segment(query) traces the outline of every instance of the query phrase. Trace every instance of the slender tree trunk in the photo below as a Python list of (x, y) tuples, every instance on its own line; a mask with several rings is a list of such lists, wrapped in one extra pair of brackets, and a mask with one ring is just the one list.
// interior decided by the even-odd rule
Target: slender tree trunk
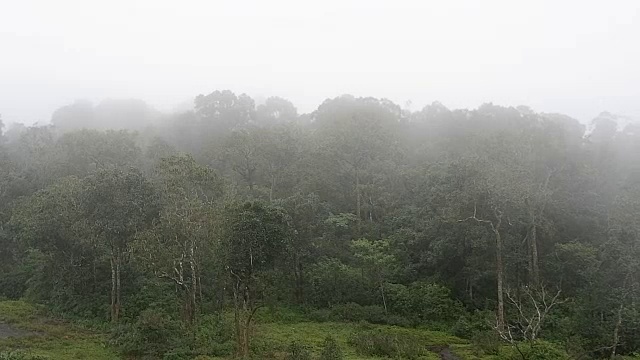
[(110, 314), (110, 318), (112, 322), (117, 322), (116, 307), (116, 268), (115, 263), (113, 255), (110, 260), (111, 272), (111, 297)]
[(243, 357), (243, 344), (244, 342), (243, 337), (243, 333), (241, 323), (241, 312), (239, 288), (239, 282), (236, 282), (233, 287), (234, 305), (235, 334), (236, 336), (236, 352), (239, 357)]
[(500, 231), (500, 227), (502, 220), (502, 214), (497, 215), (497, 222), (493, 230), (495, 234), (496, 240), (496, 265), (497, 287), (497, 327), (501, 332), (504, 328), (505, 323), (504, 310), (504, 300), (503, 296), (504, 292), (503, 288), (504, 270), (502, 251), (503, 246)]
[(386, 298), (384, 288), (384, 286), (382, 282), (380, 284), (380, 289), (383, 303), (384, 311), (385, 309), (385, 314), (389, 313), (388, 312)]
[(115, 316), (115, 321), (118, 321), (121, 310), (121, 262), (120, 257), (121, 256), (117, 255), (116, 260), (116, 293)]
[(358, 223), (360, 223), (361, 219), (361, 205), (360, 184), (360, 179), (359, 172), (360, 171), (356, 170), (356, 210), (358, 219)]
[(189, 289), (189, 301), (190, 305), (189, 322), (192, 325), (194, 321), (197, 308), (197, 304), (196, 299), (198, 291), (198, 285), (197, 280), (198, 278), (196, 270), (195, 261), (195, 245), (192, 240), (190, 247), (190, 261), (191, 283)]
[(300, 256), (296, 253), (294, 256), (294, 265), (295, 287), (295, 293), (296, 301), (299, 305), (304, 303), (304, 293), (303, 286), (304, 288), (303, 273), (303, 265), (300, 259)]
[(622, 323), (622, 315), (623, 305), (621, 304), (617, 312), (617, 319), (616, 324), (614, 329), (613, 338), (612, 350), (611, 354), (610, 359), (613, 360), (616, 356), (617, 347), (619, 343), (619, 333)]
[(274, 174), (271, 178), (271, 181), (269, 195), (269, 201), (272, 202), (273, 202), (273, 195), (276, 184), (276, 177)]
[(531, 220), (533, 221), (531, 231), (530, 242), (532, 270), (531, 274), (532, 286), (539, 286), (539, 268), (537, 236), (537, 230), (536, 219), (535, 217)]

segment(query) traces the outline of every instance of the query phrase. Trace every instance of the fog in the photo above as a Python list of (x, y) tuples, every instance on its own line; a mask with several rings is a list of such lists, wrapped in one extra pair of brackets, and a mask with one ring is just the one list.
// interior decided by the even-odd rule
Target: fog
[(564, 113), (587, 123), (602, 111), (640, 118), (640, 41), (640, 7), (636, 1), (537, 1), (528, 3), (508, 1), (367, 1), (363, 0), (306, 2), (288, 0), (270, 1), (186, 1), (116, 0), (107, 2), (26, 0), (4, 2), (0, 10), (0, 112), (4, 122), (47, 123), (56, 109), (83, 98), (97, 103), (106, 98), (140, 98), (161, 111), (191, 103), (195, 95), (227, 88), (259, 99), (275, 95), (291, 100), (301, 113), (313, 111), (324, 99), (345, 93), (386, 98), (415, 110), (437, 100), (450, 108), (474, 108), (487, 101), (506, 106), (527, 105), (538, 111)]

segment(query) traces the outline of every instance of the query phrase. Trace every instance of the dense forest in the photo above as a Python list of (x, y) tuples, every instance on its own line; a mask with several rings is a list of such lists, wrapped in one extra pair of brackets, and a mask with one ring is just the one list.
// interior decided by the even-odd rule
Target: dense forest
[[(638, 356), (640, 340), (640, 125), (620, 121), (614, 114), (603, 113), (587, 125), (565, 115), (536, 112), (526, 106), (508, 107), (485, 104), (476, 109), (451, 110), (437, 102), (413, 112), (388, 100), (345, 95), (326, 100), (314, 112), (301, 115), (290, 101), (274, 96), (258, 106), (250, 96), (225, 90), (195, 97), (192, 112), (160, 113), (138, 100), (108, 100), (96, 105), (80, 101), (56, 110), (49, 125), (5, 127), (0, 138), (0, 297), (42, 304), (56, 316), (107, 330), (110, 345), (126, 358), (186, 359), (205, 356), (308, 359), (307, 344), (293, 343), (280, 353), (268, 351), (259, 324), (294, 317), (312, 324), (326, 322), (383, 325), (391, 329), (431, 329), (466, 339), (480, 350), (477, 359), (594, 359)], [(348, 342), (364, 355), (418, 359), (422, 354), (397, 349), (416, 341), (390, 337), (383, 331), (363, 330), (352, 335)], [(319, 355), (321, 359), (342, 359), (340, 344), (327, 337)]]

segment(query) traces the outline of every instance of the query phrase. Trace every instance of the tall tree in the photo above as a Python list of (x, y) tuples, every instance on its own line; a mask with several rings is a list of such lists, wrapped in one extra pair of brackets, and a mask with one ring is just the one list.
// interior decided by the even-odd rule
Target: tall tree
[(90, 224), (95, 237), (106, 245), (109, 254), (111, 271), (111, 319), (114, 323), (119, 319), (122, 305), (121, 292), (121, 275), (123, 264), (127, 261), (131, 243), (138, 232), (142, 231), (150, 225), (152, 221), (157, 215), (157, 197), (152, 185), (138, 170), (132, 169), (125, 170), (115, 169), (99, 170), (88, 177), (83, 181), (86, 189), (83, 195), (83, 207), (85, 220)]
[(234, 299), (235, 325), (235, 332), (238, 356), (245, 358), (249, 356), (249, 350), (253, 318), (260, 305), (261, 294), (258, 290), (260, 285), (260, 276), (264, 272), (274, 268), (286, 252), (290, 238), (289, 219), (285, 212), (281, 209), (258, 202), (246, 202), (238, 204), (231, 204), (226, 207), (221, 242), (227, 271), (229, 275)]
[(221, 182), (212, 170), (197, 164), (191, 156), (173, 156), (161, 160), (155, 170), (156, 186), (160, 195), (160, 204), (162, 208), (160, 215), (153, 227), (138, 236), (136, 247), (139, 259), (158, 277), (171, 280), (182, 291), (183, 305), (183, 319), (192, 325), (196, 317), (198, 305), (198, 295), (202, 296), (202, 273), (203, 259), (212, 254), (215, 248), (214, 230), (215, 220), (215, 205), (221, 194)]

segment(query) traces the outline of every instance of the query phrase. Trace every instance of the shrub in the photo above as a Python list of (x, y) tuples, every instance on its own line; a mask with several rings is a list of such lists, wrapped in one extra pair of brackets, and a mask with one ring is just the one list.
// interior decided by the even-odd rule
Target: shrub
[(204, 354), (212, 356), (224, 356), (229, 355), (233, 352), (234, 346), (232, 334), (232, 325), (221, 316), (217, 315), (204, 315), (199, 321), (194, 333), (194, 348), (198, 354)]
[[(383, 324), (401, 326), (405, 326), (407, 327), (413, 325), (411, 321), (405, 317), (395, 314), (387, 314), (382, 307), (373, 305), (364, 306), (354, 303), (343, 304), (333, 306), (328, 315), (330, 320), (338, 321), (357, 322), (365, 321), (374, 324)], [(319, 316), (327, 316), (327, 312), (320, 312), (318, 311)]]
[(331, 258), (322, 258), (315, 264), (310, 267), (308, 273), (307, 290), (308, 298), (314, 306), (323, 307), (328, 307), (332, 304), (342, 304), (351, 302), (362, 303), (367, 303), (372, 299), (371, 294), (370, 285), (362, 276), (361, 272), (357, 269), (342, 263), (340, 260)]
[(381, 324), (385, 323), (385, 312), (383, 308), (379, 306), (364, 306), (354, 303), (346, 303), (348, 304), (337, 305), (331, 308), (331, 313), (333, 318), (340, 321), (344, 321), (355, 322), (364, 320), (373, 323)]
[(399, 358), (412, 359), (416, 359), (424, 354), (419, 345), (420, 341), (414, 337), (409, 335), (393, 334), (379, 330), (376, 331), (366, 331), (355, 334), (349, 339), (349, 343), (355, 348), (358, 354), (366, 356)]
[(504, 360), (521, 360), (523, 357), (528, 360), (569, 360), (570, 358), (565, 351), (553, 344), (545, 341), (539, 341), (532, 345), (534, 346), (524, 343), (518, 344), (518, 348), (511, 346), (503, 347), (500, 352), (499, 359)]
[(414, 318), (421, 322), (430, 322), (453, 321), (464, 311), (461, 304), (453, 299), (448, 288), (434, 283), (429, 283), (417, 282), (407, 286), (396, 284), (389, 284), (388, 295), (391, 312), (410, 318)]
[(148, 309), (143, 311), (133, 324), (121, 324), (113, 329), (110, 343), (118, 348), (126, 355), (148, 356), (159, 357), (174, 347), (177, 341), (182, 340), (183, 336), (182, 330), (179, 323), (160, 311), (155, 309)]
[(310, 311), (307, 315), (307, 317), (311, 320), (315, 322), (327, 322), (332, 320), (332, 314), (331, 310), (327, 309), (318, 309)]
[(320, 356), (320, 360), (343, 360), (343, 355), (341, 349), (338, 344), (332, 336), (328, 336), (324, 341), (322, 350)]
[(460, 316), (450, 330), (453, 335), (464, 338), (471, 339), (477, 334), (481, 332), (488, 332), (492, 330), (490, 324), (494, 319), (494, 314), (489, 311), (476, 311), (472, 313), (466, 313)]
[(489, 331), (478, 332), (473, 335), (472, 340), (475, 347), (479, 349), (485, 354), (497, 355), (500, 349), (501, 343), (500, 339), (497, 334), (493, 331), (489, 330)]
[(25, 353), (21, 351), (0, 351), (0, 360), (47, 360), (50, 358), (46, 357), (37, 355), (32, 355)]
[(286, 360), (310, 360), (311, 358), (310, 352), (308, 351), (306, 347), (298, 342), (295, 341), (290, 344), (286, 358)]

